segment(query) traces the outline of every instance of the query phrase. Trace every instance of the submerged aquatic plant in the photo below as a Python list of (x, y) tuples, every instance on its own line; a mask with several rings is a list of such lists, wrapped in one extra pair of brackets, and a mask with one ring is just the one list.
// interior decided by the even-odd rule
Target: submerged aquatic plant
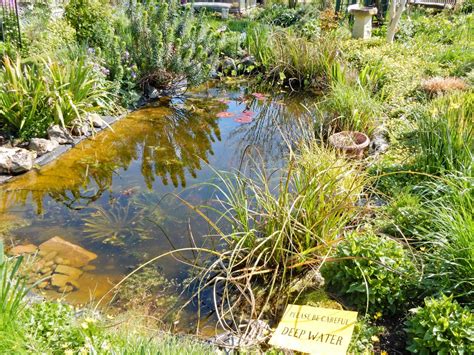
[(144, 224), (144, 209), (136, 208), (129, 203), (122, 207), (118, 201), (111, 204), (110, 208), (96, 207), (96, 211), (92, 213), (90, 217), (84, 219), (84, 231), (87, 237), (97, 240), (102, 240), (103, 243), (122, 246), (129, 241), (134, 241), (148, 239), (148, 233)]

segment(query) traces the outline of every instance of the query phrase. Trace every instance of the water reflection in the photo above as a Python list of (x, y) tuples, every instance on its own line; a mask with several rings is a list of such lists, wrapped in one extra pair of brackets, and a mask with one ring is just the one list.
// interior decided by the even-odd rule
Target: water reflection
[[(0, 213), (14, 215), (29, 222), (19, 224), (11, 230), (11, 238), (38, 244), (55, 236), (80, 245), (99, 255), (93, 264), (98, 268), (92, 274), (101, 280), (111, 274), (122, 275), (141, 262), (174, 249), (207, 243), (208, 248), (220, 242), (207, 237), (210, 233), (210, 227), (204, 220), (177, 199), (177, 195), (194, 205), (207, 205), (214, 192), (209, 185), (199, 184), (211, 180), (217, 170), (239, 169), (247, 158), (264, 166), (275, 168), (284, 165), (290, 147), (312, 135), (311, 115), (304, 109), (313, 98), (289, 96), (281, 93), (274, 95), (257, 95), (245, 86), (232, 89), (210, 85), (188, 93), (182, 98), (163, 101), (135, 112), (113, 125), (113, 130), (107, 130), (80, 144), (52, 164), (13, 179), (10, 183), (0, 186)], [(187, 279), (188, 275), (185, 267), (171, 257), (160, 260), (160, 268), (167, 278)]]
[(43, 200), (45, 195), (71, 209), (80, 209), (98, 200), (113, 184), (114, 176), (118, 176), (121, 170), (126, 171), (133, 161), (140, 162), (140, 172), (147, 187), (151, 190), (156, 176), (160, 178), (163, 185), (167, 185), (171, 182), (174, 187), (186, 186), (186, 172), (195, 178), (198, 170), (202, 168), (202, 162), (208, 162), (208, 155), (213, 154), (212, 143), (222, 139), (215, 114), (223, 104), (216, 102), (200, 109), (204, 103), (197, 102), (190, 108), (148, 107), (133, 113), (127, 118), (115, 124), (112, 131), (101, 132), (94, 139), (82, 142), (74, 149), (68, 152), (59, 160), (37, 171), (33, 171), (17, 178), (0, 189), (0, 195), (3, 211), (13, 204), (25, 204), (30, 196), (37, 207), (37, 214), (43, 213)]

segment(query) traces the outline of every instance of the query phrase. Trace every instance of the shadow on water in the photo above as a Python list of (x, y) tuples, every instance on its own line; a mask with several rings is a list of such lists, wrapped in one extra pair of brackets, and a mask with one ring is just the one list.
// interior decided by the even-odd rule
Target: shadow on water
[[(103, 287), (102, 294), (119, 278), (144, 261), (173, 249), (205, 244), (210, 248), (219, 242), (206, 237), (211, 233), (209, 225), (176, 198), (176, 194), (193, 205), (212, 204), (213, 190), (206, 183), (215, 176), (215, 170), (231, 170), (241, 168), (248, 161), (258, 162), (261, 166), (276, 168), (284, 165), (288, 147), (313, 135), (313, 119), (305, 107), (315, 98), (289, 96), (283, 93), (268, 95), (253, 92), (244, 84), (237, 88), (220, 87), (210, 84), (187, 93), (184, 97), (164, 100), (137, 111), (113, 125), (113, 129), (100, 132), (92, 139), (83, 141), (56, 161), (40, 169), (29, 172), (0, 187), (0, 221), (10, 221), (11, 228), (0, 228), (0, 235), (21, 242), (30, 242), (37, 245), (56, 236), (93, 251), (99, 257), (93, 262), (97, 270), (90, 272), (90, 279), (105, 277), (113, 281)], [(158, 268), (167, 279), (173, 279), (179, 284), (189, 277), (188, 267), (169, 256), (159, 263)], [(74, 291), (67, 296), (70, 301), (84, 302)]]

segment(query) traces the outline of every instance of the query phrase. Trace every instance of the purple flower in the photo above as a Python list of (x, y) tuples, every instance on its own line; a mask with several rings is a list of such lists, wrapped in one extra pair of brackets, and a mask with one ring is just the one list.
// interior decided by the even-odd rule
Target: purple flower
[(87, 51), (88, 55), (95, 55), (95, 49), (93, 48), (88, 48)]
[(109, 69), (108, 69), (104, 67), (102, 67), (101, 70), (102, 73), (107, 76), (107, 75), (111, 74), (110, 73)]
[(130, 58), (130, 53), (127, 51), (126, 50), (123, 54), (123, 60), (126, 61)]

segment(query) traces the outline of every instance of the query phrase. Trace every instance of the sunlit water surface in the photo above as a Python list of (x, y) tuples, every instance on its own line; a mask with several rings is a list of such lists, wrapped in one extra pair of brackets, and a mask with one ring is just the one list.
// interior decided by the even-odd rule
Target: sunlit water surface
[[(96, 253), (98, 257), (93, 263), (97, 269), (89, 273), (92, 281), (66, 296), (67, 300), (74, 303), (84, 303), (92, 297), (100, 297), (133, 268), (153, 257), (174, 249), (200, 245), (215, 247), (220, 243), (215, 237), (205, 237), (213, 233), (207, 222), (182, 202), (177, 196), (196, 207), (213, 203), (215, 190), (208, 184), (215, 177), (216, 171), (230, 171), (252, 165), (273, 169), (284, 166), (289, 146), (312, 135), (311, 119), (307, 109), (315, 98), (297, 97), (283, 93), (260, 95), (244, 84), (231, 89), (210, 84), (187, 93), (183, 97), (163, 100), (132, 113), (95, 137), (84, 141), (49, 165), (16, 178), (8, 184), (0, 186), (0, 221), (6, 229), (8, 223), (22, 221), (7, 235), (18, 243), (30, 242), (37, 245), (55, 236), (59, 236)], [(189, 277), (189, 268), (171, 256), (158, 260), (155, 265), (165, 277), (179, 285)], [(188, 312), (188, 318), (192, 318), (194, 304)]]

